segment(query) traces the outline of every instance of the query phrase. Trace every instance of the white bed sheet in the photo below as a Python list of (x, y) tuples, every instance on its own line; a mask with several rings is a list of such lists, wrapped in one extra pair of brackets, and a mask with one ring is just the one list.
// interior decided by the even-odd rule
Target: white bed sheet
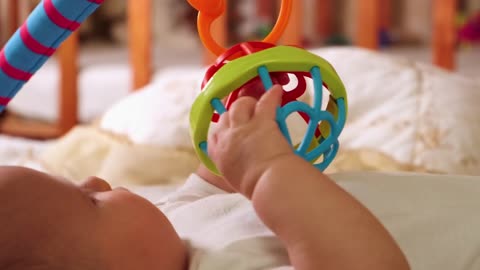
[(42, 166), (38, 160), (39, 155), (53, 142), (49, 141), (41, 141), (31, 140), (8, 136), (0, 135), (0, 165), (5, 166), (5, 165), (12, 166), (24, 166), (40, 170), (44, 170)]

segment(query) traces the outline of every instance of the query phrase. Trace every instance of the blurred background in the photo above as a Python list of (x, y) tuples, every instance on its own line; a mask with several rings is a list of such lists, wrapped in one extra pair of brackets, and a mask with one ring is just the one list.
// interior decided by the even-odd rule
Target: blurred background
[[(200, 64), (202, 47), (198, 40), (196, 29), (196, 13), (186, 1), (170, 0), (154, 0), (153, 5), (153, 28), (156, 54), (155, 59), (158, 66), (187, 63)], [(428, 48), (432, 41), (432, 0), (388, 0), (390, 6), (387, 25), (378, 33), (381, 42), (380, 47), (387, 52), (402, 54), (427, 61), (429, 56), (428, 51), (422, 49)], [(127, 39), (127, 0), (107, 0), (99, 9), (80, 29), (80, 35), (82, 46), (82, 55), (87, 63), (110, 63), (126, 61), (126, 57), (121, 57), (122, 50), (126, 53)], [(333, 0), (331, 6), (330, 23), (322, 28), (322, 35), (319, 35), (319, 12), (305, 12), (303, 25), (304, 29), (303, 45), (307, 47), (315, 47), (329, 45), (355, 45), (355, 37), (360, 34), (356, 26), (356, 11), (360, 2), (356, 0)], [(276, 13), (257, 15), (258, 0), (237, 0), (229, 1), (229, 15), (227, 24), (230, 44), (261, 37), (270, 30), (276, 18)], [(4, 44), (39, 1), (35, 0), (0, 0), (0, 44)], [(457, 27), (459, 32), (470, 23), (469, 27), (477, 36), (468, 37), (480, 42), (480, 0), (459, 0), (457, 4)], [(458, 34), (459, 52), (473, 53), (472, 43), (466, 41), (467, 37)], [(304, 7), (317, 7), (316, 0), (303, 0)], [(280, 1), (267, 0), (272, 7), (277, 8)], [(168, 59), (170, 55), (175, 55), (174, 59)]]
[[(128, 0), (106, 0), (99, 10), (79, 29), (78, 76), (79, 101), (89, 105), (80, 105), (79, 118), (81, 122), (92, 121), (114, 102), (129, 94), (132, 84), (132, 77), (128, 47), (129, 39), (127, 28)], [(432, 56), (434, 4), (448, 0), (378, 0), (388, 2), (388, 6), (380, 11), (381, 28), (375, 33), (379, 41), (374, 47), (383, 53), (432, 64)], [(152, 0), (152, 59), (154, 71), (175, 66), (200, 66), (205, 64), (204, 49), (198, 38), (196, 27), (196, 13), (186, 1), (170, 0)], [(303, 30), (299, 43), (307, 48), (315, 48), (327, 46), (361, 46), (357, 41), (367, 34), (358, 26), (358, 11), (362, 2), (358, 0), (299, 0), (303, 6), (301, 26)], [(270, 0), (237, 0), (228, 2), (228, 19), (224, 22), (228, 36), (225, 42), (230, 45), (242, 41), (261, 38), (269, 32), (276, 19), (279, 1)], [(472, 77), (477, 77), (480, 70), (480, 48), (480, 0), (460, 0), (456, 2), (455, 19), (455, 67), (453, 71)], [(55, 121), (58, 112), (54, 100), (58, 98), (57, 92), (59, 77), (57, 59), (52, 59), (34, 77), (8, 108), (20, 115), (45, 121)], [(39, 1), (27, 0), (0, 0), (0, 44), (3, 45), (25, 19)], [(47, 100), (44, 106), (38, 106), (39, 97)], [(328, 7), (318, 3), (328, 3)]]

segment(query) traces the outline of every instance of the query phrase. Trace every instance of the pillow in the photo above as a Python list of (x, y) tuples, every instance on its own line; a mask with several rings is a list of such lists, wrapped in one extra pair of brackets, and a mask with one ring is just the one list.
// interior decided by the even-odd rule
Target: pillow
[(478, 118), (480, 111), (478, 104), (480, 97), (480, 84), (473, 79), (445, 71), (427, 64), (423, 64), (401, 58), (392, 57), (376, 52), (355, 48), (327, 48), (312, 50), (332, 63), (345, 83), (349, 99), (349, 110), (348, 121), (340, 139), (342, 149), (366, 149), (386, 154), (401, 163), (410, 166), (423, 168), (428, 171), (456, 174), (480, 174), (480, 122)]
[[(479, 83), (470, 78), (447, 72), (431, 66), (362, 49), (346, 47), (338, 48), (320, 48), (311, 51), (331, 62), (346, 85), (349, 102), (349, 110), (348, 121), (340, 139), (343, 149), (365, 149), (385, 154), (402, 164), (436, 172), (462, 174), (480, 174), (480, 122), (474, 118), (480, 114), (480, 109), (475, 102), (480, 99), (480, 90)], [(188, 111), (197, 94), (205, 69), (196, 67), (186, 68), (180, 67), (169, 69), (158, 74), (157, 79), (143, 91), (129, 97), (118, 103), (107, 112), (102, 120), (101, 127), (108, 131), (125, 135), (136, 143), (190, 147), (188, 128)], [(299, 129), (297, 133), (302, 134), (303, 129)]]
[(156, 74), (152, 82), (140, 91), (135, 92), (113, 105), (103, 116), (100, 122), (100, 126), (102, 129), (115, 134), (120, 134), (130, 139), (133, 143), (138, 144), (190, 148), (191, 144), (189, 133), (189, 113), (191, 105), (194, 101), (199, 92), (199, 88), (204, 75), (205, 69), (196, 67), (173, 67)]
[(419, 101), (417, 106), (418, 116), (416, 123), (418, 127), (416, 134), (416, 146), (412, 161), (415, 165), (423, 165), (430, 169), (440, 170), (449, 173), (480, 175), (480, 108), (478, 104), (480, 97), (480, 82), (441, 70), (428, 65), (417, 64), (416, 68), (421, 75), (420, 85), (422, 86), (419, 95)]
[[(134, 93), (116, 104), (103, 115), (100, 126), (103, 130), (128, 137), (133, 143), (140, 144), (173, 147), (192, 148), (190, 134), (189, 114), (192, 105), (200, 91), (200, 87), (206, 68), (192, 67), (174, 67), (159, 72), (151, 84), (147, 86), (141, 91)], [(298, 142), (303, 134), (306, 125), (299, 116), (293, 116), (286, 120), (293, 140)], [(309, 95), (305, 94), (299, 99), (309, 102)]]
[[(456, 74), (446, 72), (431, 66), (362, 49), (343, 47), (311, 50), (332, 63), (345, 83), (349, 98), (349, 112), (348, 121), (341, 138), (342, 149), (366, 149), (384, 154), (403, 164), (443, 173), (476, 174), (480, 172), (480, 151), (476, 148), (480, 125), (474, 125), (479, 110), (474, 102), (480, 95), (478, 82)], [(106, 130), (125, 135), (135, 143), (191, 147), (188, 132), (188, 108), (195, 98), (205, 69), (192, 67), (193, 68), (174, 68), (161, 72), (155, 82), (140, 93), (133, 95), (118, 103), (106, 113), (102, 120), (101, 127)], [(450, 110), (446, 110), (447, 104)]]

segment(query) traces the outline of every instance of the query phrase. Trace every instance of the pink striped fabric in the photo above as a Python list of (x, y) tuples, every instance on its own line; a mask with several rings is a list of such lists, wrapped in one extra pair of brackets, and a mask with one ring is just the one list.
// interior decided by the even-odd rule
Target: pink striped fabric
[(44, 0), (44, 8), (47, 15), (53, 23), (62, 28), (67, 29), (71, 31), (74, 31), (80, 27), (80, 23), (70, 20), (62, 15), (56, 8), (53, 3), (52, 0)]
[(10, 101), (11, 100), (13, 99), (6, 97), (0, 97), (0, 106), (7, 106)]
[(22, 40), (28, 49), (35, 53), (47, 56), (51, 56), (54, 54), (55, 50), (54, 48), (47, 47), (43, 45), (36, 40), (32, 37), (28, 30), (27, 23), (24, 23), (21, 28), (20, 31), (20, 35), (22, 39)]
[(11, 100), (10, 98), (6, 97), (1, 97), (0, 95), (0, 106), (7, 106), (8, 104)]
[(3, 49), (0, 53), (0, 67), (6, 75), (7, 75), (12, 78), (17, 80), (28, 81), (32, 76), (32, 74), (21, 70), (14, 67), (9, 63), (8, 62), (5, 56), (4, 50)]

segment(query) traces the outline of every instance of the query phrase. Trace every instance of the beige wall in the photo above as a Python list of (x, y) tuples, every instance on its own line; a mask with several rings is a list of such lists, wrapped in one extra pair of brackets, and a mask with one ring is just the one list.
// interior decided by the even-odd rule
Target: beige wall
[(469, 10), (474, 10), (479, 11), (480, 9), (480, 0), (470, 0), (468, 6)]
[(419, 38), (423, 41), (427, 42), (431, 39), (432, 27), (432, 1), (428, 0), (404, 0), (404, 10), (405, 12), (401, 24), (403, 29), (408, 32)]
[[(398, 1), (402, 1), (399, 3), (395, 3), (396, 7), (392, 12), (403, 12), (399, 19), (397, 26), (402, 32), (407, 32), (412, 34), (423, 40), (427, 41), (431, 35), (431, 0), (395, 0)], [(354, 39), (357, 34), (356, 23), (356, 13), (358, 2), (358, 0), (343, 0), (341, 4), (342, 13), (339, 16), (340, 24), (343, 25), (343, 30), (345, 34)]]
[[(395, 8), (394, 8), (393, 12), (401, 13), (393, 15), (397, 30), (414, 37), (424, 42), (430, 42), (432, 35), (432, 6), (433, 0), (392, 0)], [(354, 38), (356, 34), (355, 20), (356, 18), (356, 9), (358, 4), (358, 0), (335, 0), (339, 7), (337, 11), (337, 22), (342, 26), (342, 30), (350, 37)], [(472, 11), (480, 10), (480, 0), (468, 0), (468, 9)], [(306, 0), (304, 1), (311, 2), (315, 0)], [(311, 19), (311, 14), (306, 17)]]

